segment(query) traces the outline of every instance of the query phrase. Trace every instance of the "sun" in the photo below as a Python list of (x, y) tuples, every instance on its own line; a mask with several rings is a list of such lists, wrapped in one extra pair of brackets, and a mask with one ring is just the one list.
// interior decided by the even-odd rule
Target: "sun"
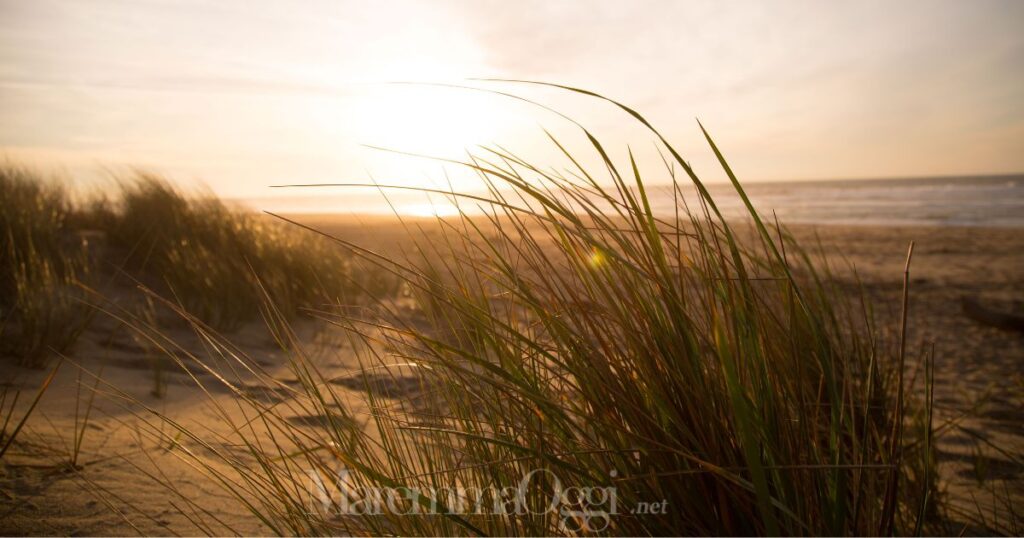
[(351, 126), (354, 135), (363, 139), (365, 144), (396, 150), (449, 158), (464, 154), (466, 147), (494, 143), (499, 134), (496, 108), (491, 97), (471, 90), (416, 84), (382, 84), (378, 87), (367, 91), (360, 96)]
[(450, 203), (444, 202), (439, 203), (416, 203), (404, 204), (396, 207), (396, 210), (399, 214), (414, 217), (438, 217), (442, 218), (455, 216), (459, 214), (459, 209)]
[[(462, 192), (479, 190), (485, 186), (475, 172), (451, 161), (466, 161), (468, 151), (479, 155), (481, 146), (507, 145), (519, 132), (515, 120), (522, 121), (523, 115), (507, 97), (471, 88), (485, 85), (471, 83), (469, 79), (497, 75), (488, 65), (486, 51), (469, 36), (455, 28), (441, 39), (423, 23), (402, 28), (402, 39), (368, 43), (353, 70), (322, 74), (338, 91), (337, 98), (319, 100), (304, 113), (318, 126), (317, 131), (331, 135), (311, 142), (321, 148), (329, 140), (337, 140), (338, 160), (357, 177), (343, 181), (402, 187), (402, 189), (383, 189), (391, 202), (387, 206), (410, 216), (450, 216), (457, 213), (450, 204), (421, 204), (422, 197), (403, 189), (416, 188)], [(441, 17), (432, 11), (423, 17)]]

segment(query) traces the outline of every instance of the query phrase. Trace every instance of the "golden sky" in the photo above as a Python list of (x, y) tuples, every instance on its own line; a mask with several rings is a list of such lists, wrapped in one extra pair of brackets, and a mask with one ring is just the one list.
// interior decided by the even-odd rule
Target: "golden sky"
[[(747, 180), (872, 177), (1022, 172), (1024, 163), (1024, 1), (803, 2), (469, 1), (393, 2), (315, 1), (0, 0), (0, 152), (13, 159), (60, 166), (78, 176), (136, 165), (182, 180), (201, 179), (222, 195), (263, 196), (276, 183), (382, 180), (416, 185), (445, 180), (439, 163), (391, 156), (366, 148), (365, 144), (451, 157), (476, 144), (498, 143), (523, 154), (547, 159), (540, 127), (574, 137), (554, 115), (496, 96), (462, 90), (386, 84), (390, 81), (465, 83), (465, 78), (490, 77), (542, 80), (589, 88), (632, 104), (666, 132), (701, 173), (719, 177), (693, 118), (707, 125), (741, 177)], [(648, 149), (651, 141), (621, 114), (591, 101), (527, 87), (477, 84), (521, 93), (567, 110), (620, 150), (628, 143)]]

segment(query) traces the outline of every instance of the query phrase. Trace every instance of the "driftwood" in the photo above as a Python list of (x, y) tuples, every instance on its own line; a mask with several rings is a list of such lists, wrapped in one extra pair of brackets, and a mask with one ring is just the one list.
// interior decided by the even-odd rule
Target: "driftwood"
[(964, 314), (970, 319), (982, 324), (1010, 331), (1024, 332), (1024, 315), (1003, 312), (997, 311), (987, 307), (977, 300), (966, 296), (961, 298), (961, 303)]

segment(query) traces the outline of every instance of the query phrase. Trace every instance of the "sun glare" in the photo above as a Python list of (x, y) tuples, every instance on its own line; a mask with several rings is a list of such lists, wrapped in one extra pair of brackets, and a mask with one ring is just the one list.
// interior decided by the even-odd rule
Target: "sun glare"
[(397, 208), (398, 213), (405, 216), (416, 217), (451, 217), (459, 214), (458, 208), (448, 202), (442, 203), (423, 203), (402, 205)]
[(494, 116), (497, 111), (485, 96), (459, 89), (405, 84), (388, 84), (365, 92), (358, 100), (355, 117), (350, 119), (354, 135), (364, 139), (366, 144), (397, 150), (443, 157), (460, 156), (465, 148), (478, 144), (493, 143), (498, 135)]
[[(370, 47), (371, 61), (367, 59), (356, 77), (340, 74), (337, 84), (348, 91), (342, 99), (323, 103), (321, 113), (313, 114), (326, 123), (325, 130), (336, 134), (359, 150), (352, 165), (363, 169), (381, 184), (439, 189), (474, 190), (482, 186), (475, 174), (464, 168), (444, 163), (444, 159), (465, 159), (467, 151), (479, 146), (507, 142), (511, 135), (511, 112), (507, 100), (494, 95), (453, 86), (466, 84), (466, 77), (483, 76), (489, 73), (481, 47), (465, 33), (452, 30), (441, 43), (419, 26), (405, 28), (401, 43), (380, 43), (381, 47)], [(423, 203), (394, 204), (402, 214), (422, 217), (457, 215), (457, 209), (447, 202)], [(396, 156), (379, 148), (426, 157)], [(388, 192), (389, 196), (403, 197), (398, 192)]]

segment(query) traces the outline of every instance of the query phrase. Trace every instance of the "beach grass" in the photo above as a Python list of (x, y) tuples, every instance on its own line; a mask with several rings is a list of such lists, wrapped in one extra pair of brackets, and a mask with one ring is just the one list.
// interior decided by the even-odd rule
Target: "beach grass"
[(218, 328), (235, 328), (244, 322), (259, 318), (261, 287), (279, 308), (293, 314), (301, 307), (317, 306), (323, 303), (355, 303), (368, 289), (382, 294), (389, 282), (363, 278), (354, 272), (350, 258), (340, 249), (320, 237), (291, 228), (254, 213), (230, 208), (213, 195), (185, 195), (158, 177), (142, 175), (124, 183), (108, 229), (111, 244), (126, 252), (125, 265), (129, 270), (150, 276), (155, 288), (180, 301), (189, 311)]
[(0, 288), (0, 352), (17, 357), (23, 366), (40, 367), (51, 353), (65, 350), (72, 344), (88, 322), (89, 312), (81, 303), (83, 282), (89, 279), (89, 269), (82, 240), (71, 233), (68, 220), (73, 208), (66, 190), (59, 182), (40, 178), (27, 171), (11, 167), (0, 167)]
[(156, 290), (220, 330), (229, 331), (263, 316), (261, 297), (264, 291), (291, 320), (304, 308), (317, 308), (327, 304), (360, 304), (370, 294), (392, 294), (398, 280), (379, 273), (360, 271), (357, 260), (323, 238), (244, 209), (229, 206), (212, 195), (183, 193), (155, 175), (142, 174), (122, 179), (114, 195), (91, 193), (73, 201), (66, 178), (47, 178), (29, 170), (0, 166), (0, 329), (3, 354), (16, 358), (21, 366), (42, 367), (55, 354), (69, 350), (93, 318), (96, 304), (109, 300), (101, 294), (128, 295), (119, 298), (146, 310), (148, 299), (136, 292), (136, 287)]
[[(203, 449), (180, 453), (277, 534), (526, 535), (737, 535), (760, 534), (885, 535), (922, 532), (936, 507), (930, 392), (916, 396), (905, 390), (907, 277), (901, 327), (877, 328), (867, 297), (843, 293), (825, 261), (795, 242), (782, 225), (757, 213), (709, 135), (707, 140), (749, 211), (747, 223), (728, 222), (689, 163), (639, 113), (613, 102), (652, 131), (666, 156), (652, 171), (632, 157), (616, 163), (595, 135), (580, 129), (600, 167), (585, 168), (583, 155), (564, 151), (570, 170), (563, 175), (499, 148), (485, 148), (459, 164), (478, 173), (489, 187), (490, 198), (449, 193), (453, 203), (487, 204), (489, 213), (438, 221), (444, 236), (419, 243), (419, 256), (385, 256), (340, 238), (332, 238), (362, 260), (398, 277), (416, 305), (409, 310), (381, 297), (370, 309), (323, 308), (316, 314), (361, 342), (356, 378), (364, 396), (357, 406), (303, 349), (272, 292), (262, 291), (262, 308), (289, 346), (297, 387), (284, 385), (184, 308), (178, 312), (218, 353), (205, 357), (179, 349), (191, 369), (231, 361), (290, 397), (270, 404), (220, 377), (246, 409), (241, 418), (216, 399), (210, 400), (230, 434), (202, 434), (157, 414), (141, 416), (158, 433), (166, 425)], [(653, 215), (645, 190), (647, 174), (671, 177), (678, 196), (675, 216)], [(395, 505), (378, 513), (366, 510), (369, 491), (400, 492)], [(522, 500), (504, 495), (527, 479)], [(698, 205), (685, 205), (690, 190), (696, 191)]]

